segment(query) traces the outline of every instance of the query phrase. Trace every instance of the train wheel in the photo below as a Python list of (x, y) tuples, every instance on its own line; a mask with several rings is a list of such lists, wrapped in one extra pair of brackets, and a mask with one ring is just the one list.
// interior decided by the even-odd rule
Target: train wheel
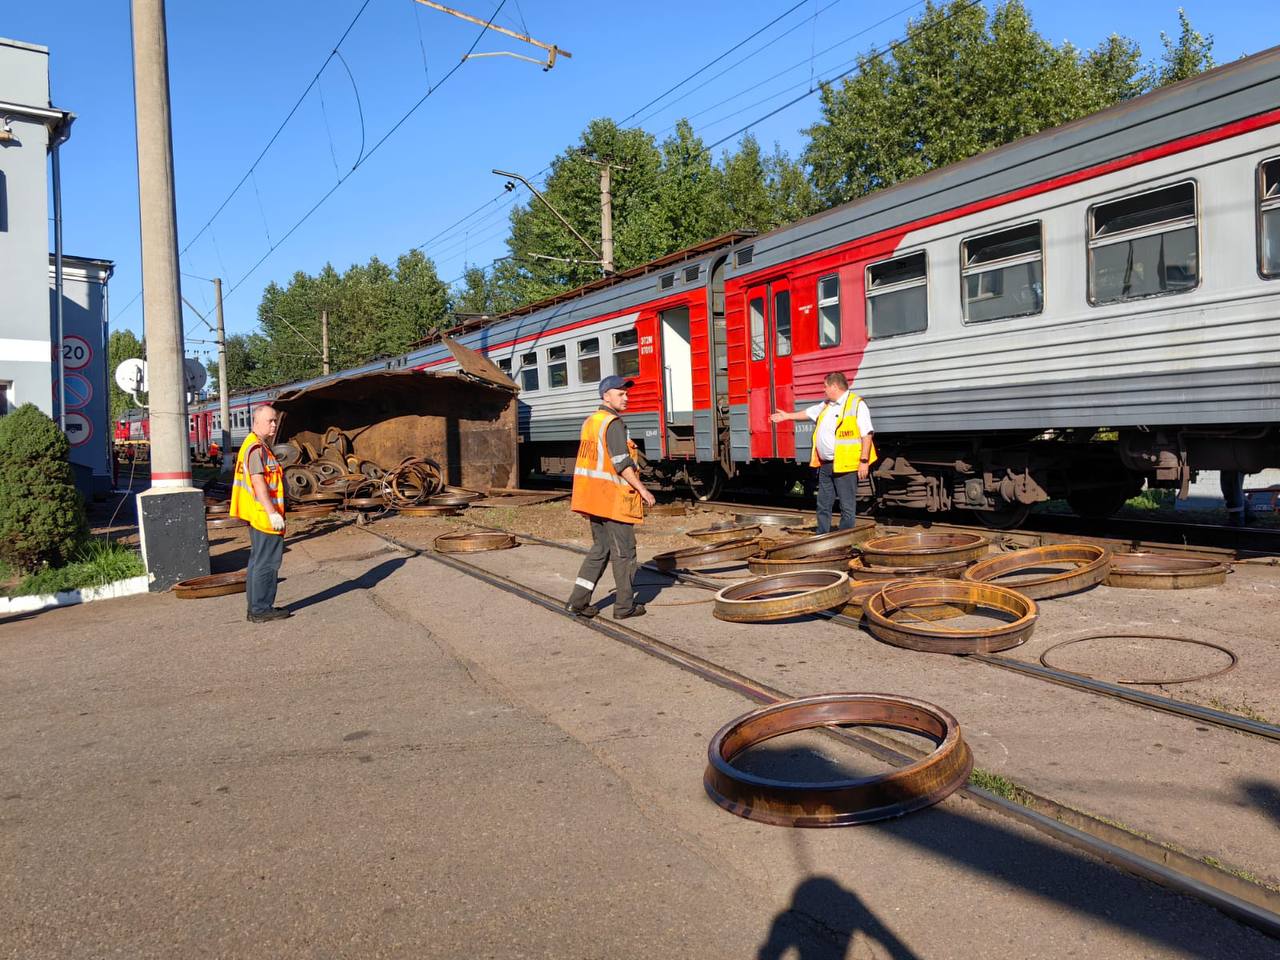
[(1002, 530), (1015, 529), (1023, 524), (1030, 512), (1030, 505), (1005, 501), (1001, 507), (991, 511), (971, 511), (977, 518), (981, 524), (991, 529)]
[(716, 499), (722, 493), (725, 478), (723, 470), (717, 465), (692, 467), (686, 472), (686, 486), (694, 500), (703, 502)]
[(1077, 516), (1089, 519), (1105, 519), (1119, 511), (1133, 494), (1129, 486), (1087, 489), (1074, 492), (1066, 497), (1067, 503)]

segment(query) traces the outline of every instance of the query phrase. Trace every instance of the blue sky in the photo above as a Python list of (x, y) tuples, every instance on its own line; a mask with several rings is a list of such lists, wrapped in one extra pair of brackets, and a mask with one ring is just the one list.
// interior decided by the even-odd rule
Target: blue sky
[[(496, 20), (573, 52), (551, 71), (506, 57), (468, 60), (287, 240), (284, 233), (352, 166), (365, 140), (366, 151), (457, 62), (480, 29), (406, 0), (371, 0), (340, 49), (358, 88), (359, 104), (343, 64), (334, 59), (250, 178), (203, 233), (198, 233), (244, 174), (365, 0), (225, 0), (215, 3), (169, 0), (168, 14), (178, 213), (186, 296), (203, 312), (212, 307), (212, 285), (202, 278), (223, 276), (229, 332), (250, 332), (264, 285), (333, 262), (340, 270), (375, 254), (387, 260), (423, 242), (446, 280), (503, 254), (508, 197), (488, 205), (462, 229), (437, 237), (447, 226), (503, 192), (494, 166), (534, 176), (596, 116), (623, 118), (711, 59), (795, 5), (796, 1), (717, 0), (604, 4), (549, 0), (508, 0)], [(0, 35), (50, 46), (53, 102), (79, 116), (63, 156), (65, 239), (67, 252), (117, 261), (111, 292), (113, 325), (142, 330), (135, 157), (129, 16), (126, 0), (0, 0)], [(709, 143), (808, 89), (811, 72), (816, 79), (844, 69), (857, 52), (887, 44), (901, 34), (912, 1), (806, 0), (778, 24), (639, 117), (658, 136), (685, 114)], [(1078, 0), (1069, 4), (1032, 0), (1028, 5), (1042, 33), (1089, 47), (1113, 31), (1137, 39), (1148, 57), (1158, 55), (1160, 30), (1176, 32), (1178, 2)], [(1215, 35), (1218, 62), (1280, 43), (1280, 21), (1260, 16), (1256, 4), (1183, 0), (1195, 26)], [(816, 96), (753, 128), (759, 139), (799, 151), (802, 129), (817, 117)], [(490, 34), (476, 50), (537, 53), (516, 41)], [(498, 0), (455, 0), (450, 4), (487, 18)], [(189, 315), (190, 338), (208, 336)], [(188, 352), (201, 357), (212, 347), (192, 342)]]

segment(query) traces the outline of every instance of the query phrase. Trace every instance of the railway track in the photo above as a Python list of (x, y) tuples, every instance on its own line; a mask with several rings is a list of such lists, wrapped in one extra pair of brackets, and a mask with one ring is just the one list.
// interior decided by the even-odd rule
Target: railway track
[[(1019, 800), (1013, 800), (971, 784), (959, 790), (955, 796), (1027, 826), (1133, 874), (1208, 904), (1235, 919), (1280, 940), (1280, 894), (1126, 829), (1019, 787)], [(454, 555), (444, 555), (423, 549), (367, 525), (362, 529), (399, 549), (443, 565), (538, 606), (760, 705), (792, 698), (785, 691), (630, 626), (601, 619), (583, 620), (565, 610), (562, 599)], [(848, 745), (893, 766), (906, 766), (925, 754), (895, 739), (872, 731), (851, 732), (837, 728), (826, 731)], [(644, 568), (695, 586), (718, 589), (724, 583), (676, 572), (669, 575), (648, 564)], [(521, 535), (527, 542), (578, 553), (586, 552), (574, 545)], [(1273, 733), (1259, 733), (1272, 739), (1280, 738), (1280, 729), (1272, 728)], [(1153, 704), (1140, 704), (1153, 709), (1167, 709)]]

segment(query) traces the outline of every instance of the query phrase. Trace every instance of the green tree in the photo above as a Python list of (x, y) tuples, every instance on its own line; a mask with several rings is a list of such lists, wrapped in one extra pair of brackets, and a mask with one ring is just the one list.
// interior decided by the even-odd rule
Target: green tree
[(0, 419), (0, 559), (27, 571), (43, 564), (59, 565), (70, 560), (88, 535), (83, 502), (74, 486), (68, 457), (70, 446), (66, 437), (54, 422), (34, 405), (27, 403)]
[(1162, 31), (1160, 36), (1164, 50), (1162, 61), (1155, 78), (1156, 85), (1162, 86), (1190, 78), (1215, 66), (1212, 54), (1214, 39), (1212, 35), (1205, 35), (1194, 29), (1183, 8), (1179, 8), (1179, 38), (1175, 41)]
[[(227, 371), (229, 393), (249, 389), (253, 383), (253, 374), (257, 364), (257, 360), (253, 347), (253, 335), (236, 334), (226, 337)], [(209, 373), (211, 388), (216, 393), (218, 387), (219, 365), (216, 359), (205, 364)]]
[[(126, 329), (111, 331), (108, 344), (108, 372), (111, 377), (109, 389), (109, 411), (112, 422), (118, 421), (126, 411), (137, 407), (132, 398), (114, 383), (114, 373), (119, 364), (129, 359), (145, 359), (145, 348), (134, 333)], [(138, 396), (141, 403), (146, 404), (145, 392)]]

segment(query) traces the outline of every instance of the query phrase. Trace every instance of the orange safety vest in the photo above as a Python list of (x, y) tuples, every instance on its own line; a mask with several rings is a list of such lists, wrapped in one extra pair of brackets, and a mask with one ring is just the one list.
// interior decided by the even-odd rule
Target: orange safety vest
[[(836, 428), (835, 439), (835, 453), (833, 472), (842, 473), (856, 471), (860, 465), (862, 442), (856, 415), (859, 396), (849, 391)], [(819, 414), (814, 427), (814, 433), (810, 465), (815, 468), (821, 466), (817, 443), (817, 435), (823, 419), (831, 408), (828, 404)], [(878, 459), (873, 438), (870, 442), (868, 462), (872, 462)]]
[[(574, 512), (630, 524), (641, 523), (643, 518), (642, 501), (637, 491), (623, 479), (615, 467), (606, 445), (606, 433), (610, 424), (619, 417), (615, 414), (599, 409), (589, 417), (583, 425), (574, 473), (571, 508)], [(638, 449), (627, 436), (627, 453), (638, 463)]]
[(276, 510), (283, 516), (285, 509), (283, 469), (268, 446), (253, 433), (249, 432), (237, 454), (229, 515), (249, 522), (253, 529), (269, 534), (280, 534), (284, 532), (272, 529), (268, 512), (256, 498), (247, 465), (248, 456), (254, 447), (262, 447), (264, 470), (263, 477)]

